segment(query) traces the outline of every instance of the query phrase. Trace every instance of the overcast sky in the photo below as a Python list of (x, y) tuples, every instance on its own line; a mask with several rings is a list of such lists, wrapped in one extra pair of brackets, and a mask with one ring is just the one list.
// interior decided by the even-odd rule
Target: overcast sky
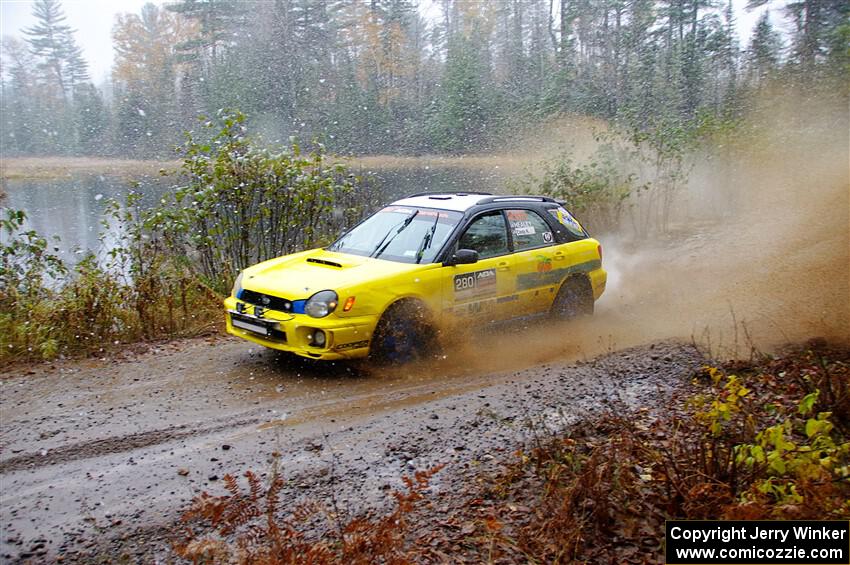
[[(150, 0), (63, 0), (61, 3), (67, 18), (66, 23), (76, 30), (75, 38), (90, 66), (90, 74), (95, 84), (100, 84), (108, 78), (113, 60), (113, 50), (111, 42), (111, 30), (117, 13), (139, 13), (142, 6)], [(12, 36), (23, 38), (21, 30), (34, 24), (35, 20), (32, 16), (32, 2), (28, 0), (0, 0), (0, 37)], [(746, 0), (732, 0), (738, 21), (738, 32), (742, 42), (742, 48), (746, 46), (750, 32), (762, 10), (751, 12), (745, 11)], [(427, 2), (429, 8), (433, 8), (432, 2)], [(162, 1), (152, 2), (161, 5)]]
[[(63, 0), (61, 4), (66, 16), (66, 23), (76, 30), (75, 38), (89, 64), (90, 75), (95, 83), (99, 84), (109, 76), (113, 58), (113, 49), (111, 39), (111, 32), (116, 14), (127, 12), (139, 13), (142, 6), (150, 0)], [(26, 0), (0, 0), (0, 35), (23, 38), (21, 30), (35, 24), (35, 18), (31, 15), (33, 2)]]

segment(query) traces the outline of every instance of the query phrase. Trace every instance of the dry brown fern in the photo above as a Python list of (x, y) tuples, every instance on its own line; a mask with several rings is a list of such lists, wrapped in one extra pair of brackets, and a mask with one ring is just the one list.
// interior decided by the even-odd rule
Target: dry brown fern
[[(408, 526), (407, 516), (414, 510), (416, 503), (424, 498), (431, 479), (443, 466), (439, 465), (425, 471), (417, 471), (413, 477), (402, 477), (406, 489), (392, 493), (397, 505), (393, 512), (375, 520), (365, 517), (354, 518), (340, 531), (330, 527), (320, 539), (309, 538), (310, 522), (323, 508), (317, 503), (305, 503), (298, 506), (285, 518), (281, 516), (280, 495), (284, 482), (276, 468), (266, 484), (254, 472), (246, 471), (247, 489), (241, 486), (235, 477), (227, 475), (223, 478), (226, 495), (213, 496), (205, 492), (197, 496), (182, 517), (184, 528), (180, 541), (173, 544), (176, 554), (195, 563), (211, 563), (234, 562), (246, 565), (283, 565), (368, 564), (377, 562), (396, 565), (411, 562), (411, 557), (405, 546)], [(194, 526), (203, 526), (204, 534), (196, 533)]]

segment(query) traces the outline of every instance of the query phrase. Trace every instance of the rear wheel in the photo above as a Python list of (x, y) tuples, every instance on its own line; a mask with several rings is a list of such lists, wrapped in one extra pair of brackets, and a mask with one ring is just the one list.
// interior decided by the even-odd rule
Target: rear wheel
[(427, 355), (434, 349), (436, 342), (436, 336), (425, 307), (421, 303), (411, 300), (405, 300), (391, 305), (385, 312), (378, 323), (371, 342), (370, 358), (381, 364), (401, 364), (413, 361)]
[(560, 320), (566, 320), (584, 316), (592, 315), (594, 310), (594, 301), (592, 288), (586, 278), (579, 277), (571, 277), (563, 282), (554, 300), (550, 310), (550, 314), (553, 319)]

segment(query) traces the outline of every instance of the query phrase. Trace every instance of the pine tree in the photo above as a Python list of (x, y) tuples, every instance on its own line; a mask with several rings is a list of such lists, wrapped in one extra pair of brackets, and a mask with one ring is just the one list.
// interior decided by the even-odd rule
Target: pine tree
[(65, 22), (65, 16), (58, 0), (37, 0), (33, 6), (33, 16), (37, 19), (37, 23), (24, 31), (32, 53), (40, 60), (39, 67), (42, 72), (42, 79), (47, 86), (55, 88), (65, 102), (73, 95), (74, 87), (89, 82), (87, 64), (82, 57), (81, 51), (74, 40), (73, 31)]
[(770, 12), (766, 11), (759, 19), (754, 29), (752, 39), (746, 53), (746, 63), (748, 75), (751, 81), (758, 82), (773, 74), (779, 67), (782, 45), (780, 34), (775, 31), (770, 21)]
[(36, 58), (37, 79), (40, 89), (32, 103), (38, 106), (39, 119), (43, 124), (43, 136), (37, 142), (45, 151), (55, 153), (72, 153), (78, 151), (81, 137), (80, 124), (75, 108), (77, 96), (88, 96), (90, 84), (87, 65), (74, 39), (74, 31), (65, 23), (65, 16), (57, 0), (37, 0), (33, 6), (33, 15), (38, 23), (24, 31), (31, 54)]
[(435, 146), (441, 150), (455, 153), (468, 151), (471, 147), (480, 148), (486, 126), (486, 110), (488, 106), (481, 74), (481, 55), (475, 40), (459, 35), (450, 40), (437, 110), (432, 123), (432, 139)]
[(0, 121), (0, 144), (3, 154), (33, 154), (39, 151), (39, 141), (45, 138), (38, 134), (45, 125), (45, 114), (39, 111), (37, 102), (39, 90), (36, 77), (33, 71), (37, 63), (35, 58), (24, 43), (12, 37), (3, 38), (2, 49), (5, 71), (3, 75), (3, 90), (1, 99)]
[[(842, 26), (847, 26), (850, 15), (850, 4), (845, 0), (799, 0), (788, 3), (783, 9), (796, 28), (792, 36), (790, 59), (805, 73), (817, 71), (817, 67), (825, 61), (832, 49), (831, 43), (841, 32)], [(749, 0), (748, 5), (750, 9), (765, 5), (770, 0)]]

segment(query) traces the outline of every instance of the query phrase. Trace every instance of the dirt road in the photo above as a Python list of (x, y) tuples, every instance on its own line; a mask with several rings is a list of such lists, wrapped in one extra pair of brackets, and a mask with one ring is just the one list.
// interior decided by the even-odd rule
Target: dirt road
[(399, 487), (401, 475), (439, 463), (449, 464), (434, 488), (457, 468), (513, 448), (529, 434), (528, 420), (557, 429), (593, 411), (622, 407), (657, 406), (700, 360), (693, 347), (667, 344), (606, 355), (593, 362), (559, 362), (526, 369), (471, 375), (448, 360), (394, 372), (362, 374), (350, 366), (327, 366), (288, 360), (231, 339), (189, 341), (155, 350), (123, 363), (95, 361), (40, 368), (33, 374), (5, 377), (2, 382), (2, 550), (4, 561), (52, 561), (61, 554), (66, 560), (151, 560), (167, 556), (169, 544), (166, 533), (193, 496), (204, 490), (222, 493), (221, 477), (250, 470), (268, 472), (277, 453), (289, 484), (286, 495), (292, 502), (306, 497), (323, 499), (332, 491), (349, 513), (385, 504), (389, 488)]

